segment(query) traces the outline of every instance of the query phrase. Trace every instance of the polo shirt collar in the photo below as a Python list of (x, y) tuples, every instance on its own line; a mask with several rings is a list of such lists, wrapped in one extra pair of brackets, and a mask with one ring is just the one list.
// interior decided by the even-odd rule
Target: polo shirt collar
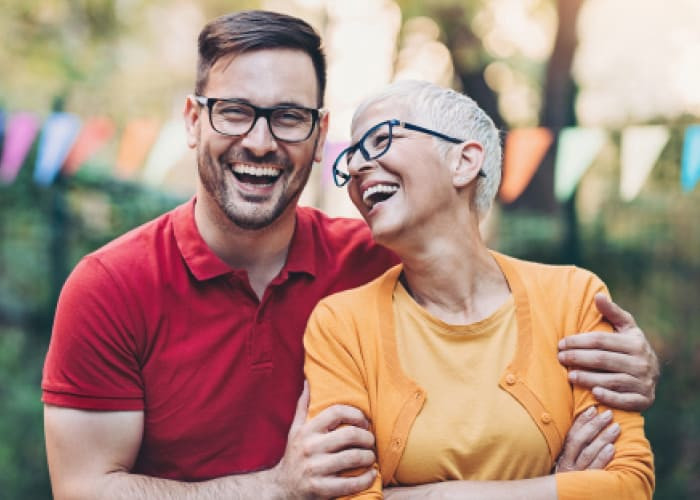
[[(182, 256), (190, 271), (196, 279), (201, 281), (211, 279), (225, 274), (242, 272), (232, 268), (215, 254), (204, 241), (196, 226), (194, 218), (194, 207), (197, 200), (195, 196), (191, 200), (173, 210), (173, 225), (176, 242)], [(289, 273), (305, 273), (316, 276), (315, 244), (311, 218), (306, 209), (296, 208), (296, 224), (289, 250), (286, 263), (280, 273), (280, 278), (285, 279)]]

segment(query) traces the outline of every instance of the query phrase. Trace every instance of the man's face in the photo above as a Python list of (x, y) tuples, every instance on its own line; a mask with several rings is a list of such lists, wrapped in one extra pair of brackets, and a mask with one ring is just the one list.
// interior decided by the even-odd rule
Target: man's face
[[(288, 143), (274, 139), (264, 117), (260, 117), (248, 133), (237, 137), (224, 136), (211, 128), (206, 106), (201, 106), (189, 98), (185, 111), (189, 146), (197, 148), (198, 166), (201, 184), (204, 189), (199, 196), (209, 196), (235, 225), (245, 229), (259, 229), (269, 226), (283, 214), (292, 211), (308, 179), (313, 161), (320, 161), (327, 128), (327, 116), (323, 116), (308, 139), (299, 143)], [(317, 109), (318, 85), (314, 68), (310, 57), (302, 51), (286, 49), (265, 49), (222, 57), (211, 67), (207, 85), (203, 93), (206, 97), (241, 99), (260, 107), (295, 105)]]

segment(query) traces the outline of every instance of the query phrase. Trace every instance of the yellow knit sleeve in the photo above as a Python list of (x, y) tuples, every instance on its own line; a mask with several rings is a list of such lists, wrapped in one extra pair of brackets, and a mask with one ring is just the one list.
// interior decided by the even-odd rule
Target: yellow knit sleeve
[[(366, 385), (364, 365), (357, 337), (359, 333), (352, 319), (352, 310), (337, 304), (329, 305), (327, 301), (321, 301), (311, 314), (304, 337), (305, 357), (305, 374), (310, 390), (310, 401), (308, 417), (312, 418), (325, 409), (339, 404), (352, 406), (359, 409), (372, 422)], [(377, 473), (374, 483), (368, 490), (346, 498), (382, 499), (382, 481), (376, 461), (374, 467)], [(346, 471), (352, 475), (364, 472), (360, 470)]]
[[(604, 469), (562, 473), (556, 476), (558, 495), (560, 500), (599, 500), (603, 498), (628, 499), (633, 500), (651, 498), (655, 484), (653, 458), (649, 443), (644, 434), (644, 418), (638, 413), (612, 409), (615, 421), (621, 426), (620, 436), (615, 443), (615, 457)], [(610, 324), (605, 321), (595, 306), (594, 297), (596, 293), (609, 293), (603, 282), (593, 274), (582, 270), (578, 270), (576, 289), (583, 291), (583, 295), (571, 300), (579, 300), (578, 332), (603, 331), (615, 335)], [(598, 403), (589, 389), (573, 386), (574, 414), (572, 420), (582, 411), (591, 405), (596, 404), (601, 412), (608, 408)]]

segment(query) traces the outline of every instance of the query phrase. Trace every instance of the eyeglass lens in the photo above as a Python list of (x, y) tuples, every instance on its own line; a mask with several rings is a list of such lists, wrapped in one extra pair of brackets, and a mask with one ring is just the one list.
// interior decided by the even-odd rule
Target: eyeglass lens
[(384, 122), (377, 125), (368, 131), (362, 139), (357, 148), (342, 155), (336, 165), (336, 169), (340, 175), (336, 174), (338, 180), (346, 178), (342, 174), (349, 176), (349, 166), (356, 154), (368, 161), (382, 156), (390, 147), (392, 135), (392, 127), (388, 122)]

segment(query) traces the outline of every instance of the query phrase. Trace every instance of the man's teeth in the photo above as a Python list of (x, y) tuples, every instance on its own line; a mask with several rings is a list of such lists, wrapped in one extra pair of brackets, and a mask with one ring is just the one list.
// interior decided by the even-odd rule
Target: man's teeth
[(391, 195), (398, 191), (398, 186), (392, 185), (378, 184), (371, 187), (364, 191), (362, 195), (363, 202), (370, 208), (376, 203), (376, 200), (374, 201), (369, 198), (376, 193), (385, 193), (390, 195), (382, 198), (382, 202), (385, 198), (386, 199)]
[(281, 170), (269, 167), (262, 167), (250, 165), (235, 165), (233, 168), (233, 172), (238, 174), (242, 174), (256, 176), (260, 176), (277, 177), (281, 174)]

